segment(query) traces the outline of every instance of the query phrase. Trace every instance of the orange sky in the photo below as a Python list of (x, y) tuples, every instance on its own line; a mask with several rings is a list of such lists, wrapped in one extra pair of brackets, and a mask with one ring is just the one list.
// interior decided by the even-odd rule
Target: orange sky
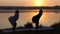
[(0, 0), (0, 6), (49, 6), (60, 5), (60, 0)]

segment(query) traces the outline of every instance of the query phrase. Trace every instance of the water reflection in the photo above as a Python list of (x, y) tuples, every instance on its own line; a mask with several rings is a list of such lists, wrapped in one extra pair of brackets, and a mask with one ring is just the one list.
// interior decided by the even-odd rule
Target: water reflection
[[(41, 25), (43, 25), (43, 26), (49, 26), (57, 22), (60, 21), (60, 13), (57, 14), (52, 12), (44, 12), (41, 18), (41, 20), (39, 25), (41, 24)], [(17, 25), (17, 28), (18, 26), (23, 26), (24, 27), (24, 24), (26, 24), (28, 21), (33, 22), (31, 21), (32, 17), (37, 14), (39, 10), (34, 10), (32, 11), (32, 10), (27, 10), (31, 12), (22, 12), (20, 13), (19, 18), (17, 22), (18, 25)], [(4, 11), (2, 12), (2, 11), (0, 11), (0, 29), (3, 29), (3, 28), (10, 28), (10, 27), (13, 27), (10, 24), (8, 20), (8, 17), (9, 17), (15, 14), (14, 13), (7, 13), (5, 12), (5, 13), (3, 13)], [(11, 12), (13, 11), (14, 12), (15, 10), (7, 10)], [(36, 11), (35, 13), (34, 11)], [(22, 11), (23, 11), (23, 10)], [(46, 11), (47, 11), (47, 10)], [(2, 12), (2, 13), (1, 12)], [(34, 23), (33, 24), (34, 24)]]

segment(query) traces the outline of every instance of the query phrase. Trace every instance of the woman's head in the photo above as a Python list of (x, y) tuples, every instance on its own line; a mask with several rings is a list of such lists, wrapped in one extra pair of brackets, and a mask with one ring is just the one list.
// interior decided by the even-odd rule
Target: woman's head
[(19, 10), (17, 10), (16, 9), (15, 14), (18, 14), (19, 12)]
[(39, 12), (42, 12), (44, 10), (40, 9)]

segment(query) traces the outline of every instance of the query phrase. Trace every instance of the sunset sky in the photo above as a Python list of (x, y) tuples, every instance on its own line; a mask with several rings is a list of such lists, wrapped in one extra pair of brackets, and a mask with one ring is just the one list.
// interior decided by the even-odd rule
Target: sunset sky
[(60, 0), (0, 0), (0, 6), (49, 6), (60, 5)]
[[(0, 6), (56, 6), (56, 5), (60, 6), (60, 0), (0, 0)], [(54, 13), (54, 11), (50, 10), (53, 12), (44, 12), (42, 16), (40, 21), (39, 21), (41, 25), (45, 26), (49, 26), (55, 23), (60, 21), (60, 13)], [(18, 25), (16, 26), (24, 26), (24, 23), (25, 25), (28, 21), (32, 22), (31, 20), (33, 16), (37, 14), (39, 12), (28, 12), (24, 13), (20, 13), (19, 16), (19, 20), (17, 22)], [(15, 14), (13, 13), (0, 13), (0, 29), (8, 28), (12, 27), (8, 20), (9, 17)], [(58, 11), (60, 11), (59, 9)], [(38, 9), (38, 11), (39, 11), (39, 10)], [(0, 10), (0, 12), (1, 12), (1, 11)], [(35, 23), (33, 23), (33, 24), (34, 24)]]

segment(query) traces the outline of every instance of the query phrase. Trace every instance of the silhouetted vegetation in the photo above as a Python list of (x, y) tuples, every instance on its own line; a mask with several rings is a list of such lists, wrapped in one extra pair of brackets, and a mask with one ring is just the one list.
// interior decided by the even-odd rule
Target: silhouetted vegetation
[(39, 27), (43, 27), (45, 26), (42, 26), (40, 23)]
[(51, 26), (52, 27), (56, 30), (60, 30), (60, 22), (57, 23)]
[(25, 28), (32, 28), (33, 27), (32, 23), (28, 22), (29, 23), (25, 24)]

